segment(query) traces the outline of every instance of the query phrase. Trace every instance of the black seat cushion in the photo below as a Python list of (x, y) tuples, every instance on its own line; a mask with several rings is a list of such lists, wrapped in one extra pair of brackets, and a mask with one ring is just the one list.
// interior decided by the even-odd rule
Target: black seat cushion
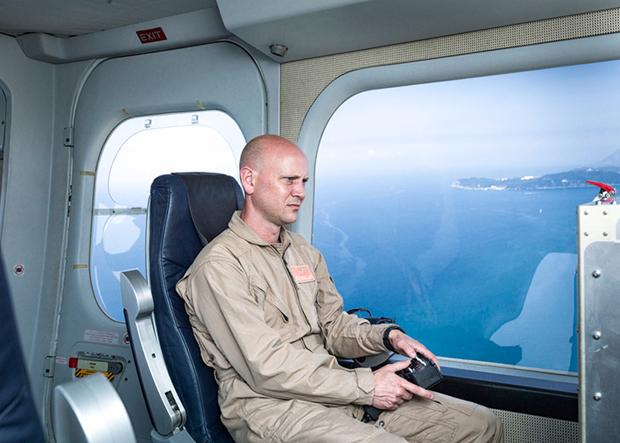
[(173, 382), (187, 413), (186, 429), (197, 443), (224, 443), (233, 441), (220, 420), (220, 412), (217, 400), (217, 387), (212, 370), (203, 363), (181, 298), (176, 294), (175, 285), (195, 259), (205, 243), (211, 240), (225, 229), (234, 211), (241, 208), (243, 199), (242, 192), (237, 182), (231, 177), (221, 174), (201, 173), (168, 174), (156, 178), (151, 187), (149, 210), (149, 264), (150, 284), (154, 301), (155, 319), (162, 351)]
[(45, 441), (39, 417), (35, 408), (27, 373), (23, 358), (10, 295), (3, 262), (0, 257), (0, 336), (2, 340), (0, 347), (0, 395), (0, 442), (32, 442), (36, 443)]

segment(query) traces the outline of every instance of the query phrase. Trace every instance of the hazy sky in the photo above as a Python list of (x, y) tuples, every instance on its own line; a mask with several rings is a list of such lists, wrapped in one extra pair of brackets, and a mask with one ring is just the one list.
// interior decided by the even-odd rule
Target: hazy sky
[[(382, 168), (388, 170), (450, 170), (457, 176), (481, 175), (497, 177), (504, 176), (537, 175), (592, 164), (620, 148), (620, 61), (599, 63), (394, 88), (364, 92), (351, 98), (338, 109), (328, 124), (319, 151), (317, 171), (333, 173), (335, 167), (340, 172), (358, 173), (366, 168)], [(356, 160), (348, 163), (348, 157)]]

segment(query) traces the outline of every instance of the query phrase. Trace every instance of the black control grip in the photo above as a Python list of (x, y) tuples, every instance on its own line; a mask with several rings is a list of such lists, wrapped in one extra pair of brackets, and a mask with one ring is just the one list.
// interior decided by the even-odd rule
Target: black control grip
[[(444, 378), (435, 363), (420, 354), (411, 360), (407, 368), (397, 371), (396, 374), (404, 378), (408, 381), (417, 385), (425, 389), (429, 389), (439, 383)], [(368, 405), (364, 407), (364, 415), (362, 419), (364, 423), (377, 420), (383, 410)]]
[(404, 369), (396, 372), (396, 374), (404, 378), (408, 381), (417, 385), (425, 389), (429, 389), (439, 383), (444, 378), (434, 362), (420, 354), (415, 358), (411, 359), (410, 365)]

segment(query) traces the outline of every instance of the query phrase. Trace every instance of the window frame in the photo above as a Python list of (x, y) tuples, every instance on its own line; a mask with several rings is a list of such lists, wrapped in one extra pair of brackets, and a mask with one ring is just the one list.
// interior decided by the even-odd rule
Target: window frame
[[(122, 316), (116, 317), (114, 312), (110, 311), (100, 290), (99, 285), (95, 284), (95, 262), (94, 258), (96, 237), (96, 232), (98, 228), (96, 217), (107, 217), (104, 225), (108, 224), (113, 216), (144, 216), (144, 232), (140, 234), (144, 239), (144, 272), (149, 276), (147, 250), (149, 240), (148, 233), (148, 199), (144, 206), (130, 206), (117, 202), (110, 188), (110, 180), (116, 160), (124, 145), (132, 138), (144, 131), (197, 126), (207, 127), (217, 132), (227, 143), (236, 166), (246, 141), (245, 136), (238, 122), (228, 112), (218, 109), (204, 109), (197, 111), (187, 111), (136, 116), (122, 121), (109, 132), (99, 153), (94, 173), (93, 194), (93, 202), (90, 214), (91, 222), (89, 233), (89, 256), (88, 264), (89, 282), (93, 296), (100, 311), (110, 320), (117, 323), (124, 323)], [(226, 125), (234, 125), (228, 128), (235, 132), (234, 137), (239, 137), (242, 142), (238, 146), (216, 127), (208, 123), (208, 116), (204, 119), (204, 115), (211, 113), (220, 113)], [(114, 206), (110, 208), (102, 208), (98, 207), (97, 193), (99, 180), (103, 180), (101, 186), (107, 187), (107, 196)], [(107, 170), (102, 170), (103, 160), (107, 155), (109, 162)], [(100, 173), (105, 173), (105, 177), (101, 177)], [(235, 174), (234, 179), (240, 180)]]
[[(306, 198), (293, 229), (308, 239), (312, 238), (314, 203), (315, 171), (319, 145), (328, 122), (340, 106), (353, 95), (370, 90), (486, 76), (620, 59), (620, 34), (606, 35), (520, 47), (393, 65), (385, 65), (354, 70), (337, 78), (318, 94), (304, 119), (299, 134), (298, 143), (308, 157), (311, 172), (310, 183), (306, 190)], [(451, 383), (446, 384), (448, 394), (471, 393), (471, 386), (483, 384), (487, 393), (495, 393), (490, 401), (479, 401), (487, 406), (574, 421), (577, 421), (577, 396), (578, 374), (544, 370), (545, 369), (511, 367), (501, 364), (451, 359), (440, 359)], [(548, 408), (532, 408), (541, 394), (550, 403)], [(518, 399), (506, 401), (506, 393), (519, 391), (522, 395)], [(519, 406), (521, 401), (526, 401), (528, 407)]]

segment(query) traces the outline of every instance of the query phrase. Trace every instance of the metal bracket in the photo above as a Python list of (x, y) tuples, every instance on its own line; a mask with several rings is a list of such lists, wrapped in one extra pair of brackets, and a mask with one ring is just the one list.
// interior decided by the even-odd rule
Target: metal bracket
[(73, 127), (65, 127), (63, 133), (63, 143), (65, 147), (74, 147), (73, 136), (74, 130), (73, 132)]
[(47, 355), (45, 358), (46, 360), (44, 372), (43, 376), (47, 378), (53, 378), (54, 376), (56, 360), (56, 356), (54, 355)]

